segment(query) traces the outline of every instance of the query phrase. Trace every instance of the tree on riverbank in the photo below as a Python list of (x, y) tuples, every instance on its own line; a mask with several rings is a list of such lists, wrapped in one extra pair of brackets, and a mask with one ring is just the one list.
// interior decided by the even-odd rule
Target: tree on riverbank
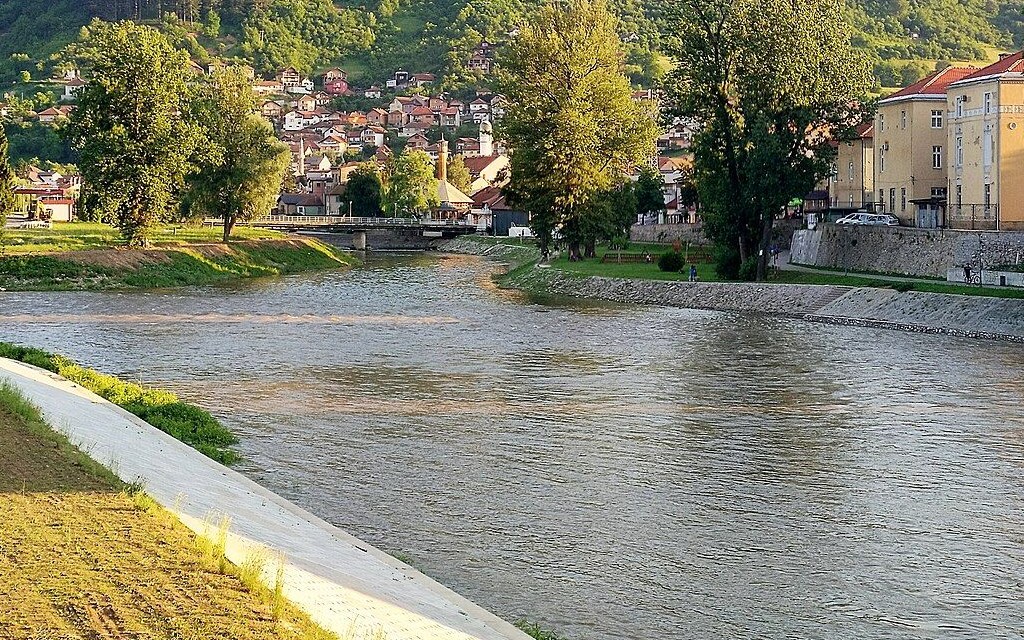
[(173, 217), (176, 210), (175, 198), (192, 166), (190, 161), (201, 137), (198, 127), (182, 115), (188, 112), (188, 102), (193, 90), (188, 54), (171, 46), (166, 37), (155, 29), (130, 22), (109, 23), (93, 22), (78, 53), (79, 61), (88, 82), (79, 95), (79, 102), (64, 130), (64, 135), (81, 154), (80, 171), (97, 208), (114, 220), (129, 247), (146, 246), (150, 234), (160, 221)]
[(204, 137), (204, 150), (187, 180), (182, 202), (189, 217), (219, 217), (223, 222), (223, 241), (227, 242), (236, 223), (267, 215), (276, 202), (290, 159), (289, 148), (277, 139), (271, 126), (256, 113), (257, 101), (249, 80), (240, 68), (224, 68), (199, 90), (198, 97), (191, 103), (191, 116), (202, 129)]
[(359, 166), (351, 173), (341, 196), (342, 206), (341, 211), (346, 214), (350, 209), (353, 216), (362, 217), (378, 217), (382, 215), (382, 183), (379, 169), (375, 163), (369, 162)]
[(804, 197), (832, 168), (836, 153), (834, 143), (851, 137), (855, 126), (869, 118), (867, 93), (871, 85), (871, 68), (863, 53), (851, 45), (843, 0), (680, 0), (668, 6), (667, 18), (672, 26), (666, 49), (676, 64), (665, 86), (671, 112), (698, 125), (693, 144), (695, 175), (705, 222), (705, 232), (716, 244), (719, 274), (728, 278), (765, 279), (773, 220), (792, 199)]
[(9, 145), (4, 126), (0, 123), (0, 254), (4, 253), (6, 246), (6, 236), (5, 227), (8, 216), (13, 211), (15, 202), (14, 190), (16, 181), (16, 177), (9, 163)]
[(595, 218), (605, 209), (594, 202), (598, 195), (615, 187), (623, 175), (652, 156), (657, 133), (652, 111), (632, 99), (632, 90), (624, 72), (624, 61), (614, 15), (609, 12), (605, 0), (570, 0), (547, 3), (532, 21), (522, 27), (501, 58), (501, 87), (510, 104), (499, 125), (499, 133), (514, 151), (511, 156), (511, 180), (505, 191), (513, 204), (531, 212), (531, 225), (545, 257), (549, 252), (556, 231), (567, 241), (571, 260), (580, 258), (582, 248), (593, 242), (595, 230), (602, 227)]
[(385, 214), (390, 215), (425, 214), (439, 206), (437, 180), (434, 176), (434, 166), (428, 154), (419, 150), (404, 152), (395, 159), (393, 169), (385, 182), (382, 203)]

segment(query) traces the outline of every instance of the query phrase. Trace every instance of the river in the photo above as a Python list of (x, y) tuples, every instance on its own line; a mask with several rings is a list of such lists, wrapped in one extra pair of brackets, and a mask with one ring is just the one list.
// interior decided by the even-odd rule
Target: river
[(752, 315), (530, 299), (489, 285), (490, 265), (476, 258), (419, 254), (379, 257), (354, 270), (154, 293), (0, 293), (1, 339), (55, 349), (103, 370), (169, 388), (212, 411), (240, 436), (240, 471), (347, 531), (410, 561), (413, 565), (506, 619), (528, 618), (575, 640), (769, 638), (1021, 638), (1024, 624), (1024, 346), (820, 324)]

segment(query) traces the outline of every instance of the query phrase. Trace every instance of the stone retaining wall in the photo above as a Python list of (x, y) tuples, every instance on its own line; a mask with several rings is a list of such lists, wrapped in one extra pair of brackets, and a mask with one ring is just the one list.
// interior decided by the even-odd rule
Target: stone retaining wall
[[(840, 286), (750, 283), (729, 283), (638, 280), (580, 276), (561, 270), (541, 265), (531, 269), (516, 270), (507, 278), (506, 285), (532, 292), (606, 300), (615, 302), (672, 306), (710, 310), (764, 313), (813, 321), (968, 337), (1024, 342), (1024, 300), (916, 292), (898, 292), (892, 289), (858, 288)], [(487, 245), (469, 238), (446, 242), (441, 250), (494, 257), (506, 262), (521, 263), (537, 260), (537, 249), (527, 246)]]
[[(664, 224), (644, 225), (636, 224), (631, 227), (630, 238), (631, 242), (646, 243), (661, 243), (670, 244), (678, 240), (683, 244), (687, 243), (699, 245), (709, 244), (709, 240), (703, 235), (703, 228), (701, 224)], [(802, 226), (802, 221), (798, 219), (777, 220), (773, 229), (773, 243), (783, 250), (788, 250), (792, 241), (793, 233)]]
[(944, 278), (950, 268), (971, 264), (988, 270), (997, 267), (1024, 263), (1024, 232), (978, 232), (829, 224), (821, 225), (815, 230), (799, 230), (794, 234), (790, 261), (795, 264), (840, 269)]

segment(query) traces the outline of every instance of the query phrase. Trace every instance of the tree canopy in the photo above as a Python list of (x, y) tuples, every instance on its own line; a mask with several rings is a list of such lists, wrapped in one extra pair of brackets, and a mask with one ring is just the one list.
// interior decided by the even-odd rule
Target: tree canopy
[(434, 174), (433, 162), (426, 152), (419, 150), (407, 150), (395, 158), (393, 167), (384, 186), (382, 204), (385, 214), (402, 216), (414, 214), (426, 214), (439, 206), (438, 184)]
[(623, 72), (624, 61), (613, 17), (604, 0), (570, 0), (544, 5), (534, 20), (524, 25), (502, 58), (501, 86), (510, 104), (497, 129), (512, 149), (510, 183), (506, 190), (511, 202), (531, 212), (531, 223), (545, 256), (557, 231), (566, 238), (572, 259), (579, 257), (580, 247), (594, 243), (596, 226), (590, 218), (597, 215), (594, 198), (618, 185), (624, 175), (653, 155), (656, 130), (653, 111), (633, 99), (630, 84)]
[(870, 116), (866, 101), (871, 79), (868, 59), (848, 42), (849, 27), (841, 0), (677, 0), (670, 16), (677, 28), (667, 46), (677, 64), (666, 85), (670, 107), (676, 115), (695, 123), (697, 130), (692, 147), (706, 234), (715, 241), (719, 255), (719, 272), (728, 277), (764, 278), (773, 221), (791, 200), (805, 196), (831, 169), (835, 155), (834, 143), (852, 137), (854, 127)]
[(81, 154), (80, 170), (96, 206), (111, 215), (129, 246), (145, 245), (149, 231), (162, 220), (174, 216), (176, 209), (174, 198), (192, 166), (190, 161), (200, 139), (199, 127), (180, 115), (187, 112), (192, 88), (187, 54), (171, 46), (166, 37), (155, 29), (130, 22), (93, 24), (80, 51), (80, 61), (90, 80), (79, 95), (79, 103), (65, 129), (66, 137)]
[(247, 76), (238, 67), (221, 69), (202, 87), (190, 106), (192, 119), (201, 127), (204, 143), (195, 168), (188, 178), (183, 200), (190, 216), (219, 217), (223, 222), (223, 239), (227, 243), (235, 223), (267, 215), (276, 201), (290, 160), (288, 146), (278, 141), (271, 126), (256, 113), (256, 97)]

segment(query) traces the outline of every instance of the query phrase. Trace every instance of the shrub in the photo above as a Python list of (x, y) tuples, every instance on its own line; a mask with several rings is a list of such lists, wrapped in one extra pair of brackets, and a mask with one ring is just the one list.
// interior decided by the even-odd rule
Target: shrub
[(661, 271), (670, 272), (677, 272), (681, 271), (684, 265), (684, 260), (682, 254), (676, 251), (671, 251), (663, 254), (658, 261), (658, 266)]

